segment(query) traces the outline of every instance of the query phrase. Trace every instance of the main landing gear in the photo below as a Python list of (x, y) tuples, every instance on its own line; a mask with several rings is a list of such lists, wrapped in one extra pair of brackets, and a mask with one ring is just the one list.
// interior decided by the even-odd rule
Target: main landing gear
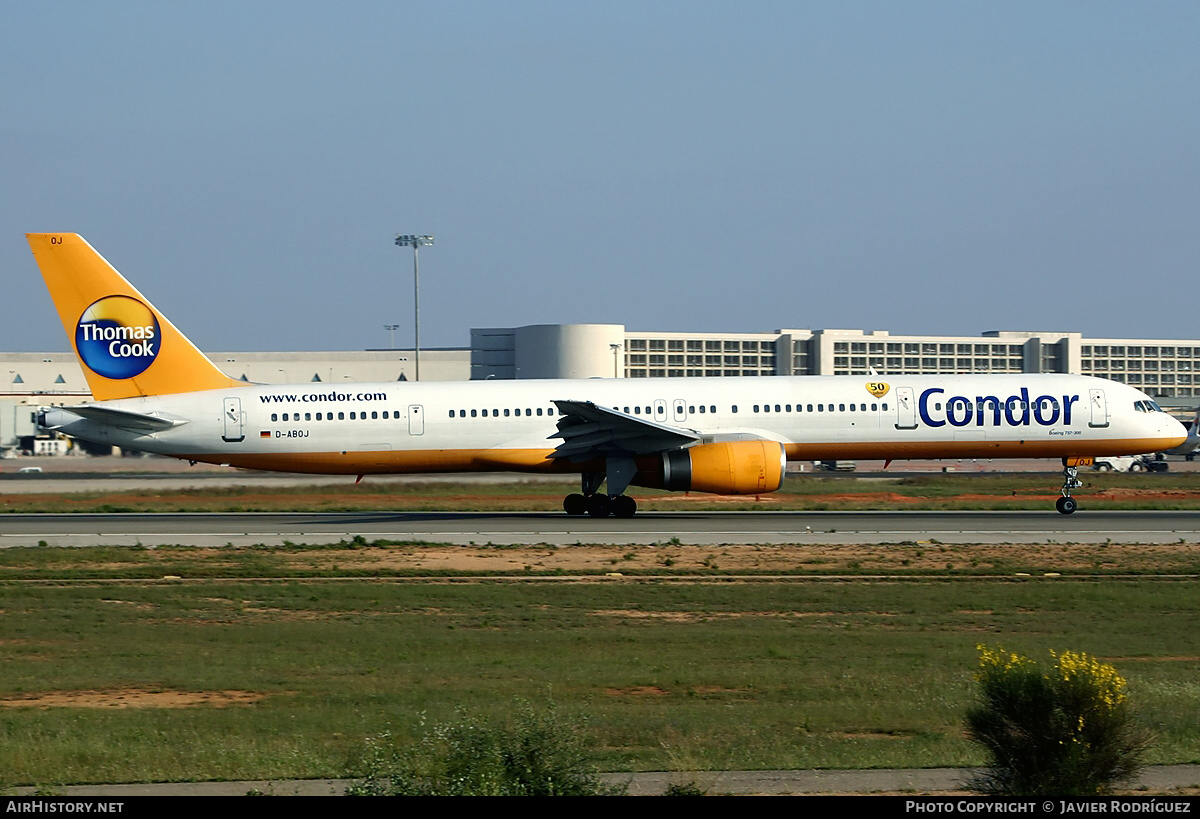
[(579, 516), (586, 514), (593, 517), (606, 517), (610, 515), (619, 518), (632, 518), (636, 512), (636, 502), (630, 497), (624, 494), (611, 496), (601, 493), (596, 493), (587, 496), (577, 493), (572, 493), (564, 498), (563, 507), (567, 514)]
[[(583, 473), (581, 477), (582, 493), (573, 493), (565, 497), (563, 503), (564, 510), (568, 515), (579, 516), (586, 514), (592, 517), (603, 517), (632, 518), (636, 512), (637, 506), (634, 500), (623, 493), (636, 472), (632, 459), (608, 458), (606, 473)], [(600, 486), (607, 479), (609, 490), (614, 494), (606, 494), (598, 491)]]
[(1063, 458), (1063, 468), (1064, 482), (1061, 490), (1062, 496), (1056, 502), (1056, 508), (1059, 513), (1066, 515), (1074, 513), (1078, 506), (1077, 501), (1071, 497), (1071, 491), (1083, 487), (1083, 482), (1078, 479), (1078, 465), (1068, 465), (1068, 459)]

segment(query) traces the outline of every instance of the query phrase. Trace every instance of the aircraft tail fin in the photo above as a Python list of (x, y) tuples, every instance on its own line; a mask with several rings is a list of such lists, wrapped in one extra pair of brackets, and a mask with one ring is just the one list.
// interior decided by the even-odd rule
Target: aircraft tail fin
[(241, 384), (219, 370), (112, 266), (79, 235), (67, 233), (30, 234), (26, 236), (95, 400), (180, 393), (237, 386)]

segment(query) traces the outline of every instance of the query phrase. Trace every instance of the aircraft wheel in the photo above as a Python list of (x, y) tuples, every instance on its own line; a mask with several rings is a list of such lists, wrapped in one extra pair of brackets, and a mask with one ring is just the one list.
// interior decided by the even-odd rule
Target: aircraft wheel
[(587, 503), (586, 498), (581, 494), (577, 493), (568, 494), (564, 499), (563, 504), (564, 511), (569, 515), (576, 516), (584, 515), (587, 511)]
[(1068, 515), (1074, 513), (1077, 508), (1077, 501), (1070, 497), (1060, 497), (1056, 502), (1056, 508), (1061, 514)]
[(587, 513), (593, 517), (606, 517), (612, 512), (612, 505), (608, 496), (601, 494), (595, 494), (587, 497)]
[(630, 518), (635, 515), (637, 506), (635, 500), (625, 495), (618, 495), (611, 498), (612, 513), (616, 518)]

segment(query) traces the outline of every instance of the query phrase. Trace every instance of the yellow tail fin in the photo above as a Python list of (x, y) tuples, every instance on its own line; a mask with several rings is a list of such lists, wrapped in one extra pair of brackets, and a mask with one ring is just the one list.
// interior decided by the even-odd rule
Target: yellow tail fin
[(242, 384), (221, 372), (100, 255), (80, 235), (67, 233), (27, 234), (27, 238), (67, 334), (72, 343), (94, 398), (101, 400), (226, 388)]

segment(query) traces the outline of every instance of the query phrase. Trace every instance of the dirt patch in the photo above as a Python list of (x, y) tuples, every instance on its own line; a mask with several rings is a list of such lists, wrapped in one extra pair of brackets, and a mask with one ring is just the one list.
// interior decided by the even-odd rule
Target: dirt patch
[(111, 709), (134, 708), (188, 708), (201, 706), (216, 707), (225, 707), (252, 703), (264, 698), (265, 694), (243, 691), (191, 692), (138, 689), (123, 689), (108, 691), (50, 692), (0, 700), (0, 707), (15, 708), (107, 708)]
[[(813, 612), (797, 611), (793, 612), (773, 611), (731, 612), (707, 611), (649, 611), (627, 610), (599, 610), (591, 612), (592, 615), (654, 620), (661, 622), (670, 622), (687, 623), (719, 619), (736, 619), (754, 617), (791, 618), (826, 617), (839, 615), (837, 612)], [(881, 612), (870, 612), (874, 615), (891, 617), (895, 614)]]
[[(1114, 570), (1194, 574), (1200, 567), (1200, 545), (1191, 543), (1157, 545), (1121, 544), (985, 544), (955, 545), (911, 542), (871, 546), (840, 544), (735, 545), (711, 546), (620, 546), (584, 545), (552, 550), (536, 546), (507, 547), (499, 549), (484, 547), (432, 546), (416, 548), (372, 548), (349, 551), (299, 553), (283, 558), (295, 569), (328, 569), (335, 563), (342, 571), (375, 571), (487, 573), (518, 570), (599, 575), (597, 582), (646, 582), (646, 573), (699, 574), (749, 573), (786, 575), (943, 572), (949, 562), (962, 572), (1044, 574), (1048, 572)], [(635, 611), (612, 611), (609, 616), (642, 617), (651, 615)], [(696, 615), (687, 611), (678, 615), (681, 620)]]
[(106, 604), (123, 605), (130, 606), (136, 610), (143, 611), (151, 611), (157, 608), (154, 604), (141, 601), (135, 601), (106, 598), (99, 601)]
[[(728, 578), (732, 575), (792, 577), (842, 575), (942, 574), (950, 567), (959, 573), (1007, 576), (1041, 576), (1059, 573), (1130, 573), (1200, 575), (1200, 542), (1165, 544), (1066, 543), (945, 544), (930, 540), (870, 545), (817, 543), (629, 546), (587, 545), (553, 548), (542, 546), (378, 546), (315, 550), (282, 546), (262, 552), (264, 576), (304, 575), (431, 578), (454, 575), (507, 576), (511, 578), (553, 576), (564, 583), (570, 579), (612, 583), (666, 581), (669, 576)], [(142, 553), (143, 567), (161, 563), (178, 571), (181, 559), (204, 565), (204, 577), (221, 577), (224, 563), (230, 580), (247, 576), (240, 549), (192, 549), (163, 546)], [(254, 601), (226, 601), (231, 609), (246, 615), (284, 616), (282, 612), (267, 611)], [(114, 559), (89, 566), (94, 572), (119, 576), (126, 564)], [(105, 604), (146, 611), (154, 604), (111, 597)], [(607, 616), (664, 618), (664, 614), (630, 611), (596, 612)], [(699, 613), (666, 614), (683, 622)], [(300, 619), (313, 616), (298, 610), (291, 616)]]
[(1113, 487), (1091, 493), (1089, 497), (1100, 499), (1119, 500), (1165, 500), (1169, 499), (1174, 500), (1184, 499), (1191, 500), (1196, 499), (1198, 492), (1181, 489), (1169, 489), (1163, 490), (1123, 487)]
[(667, 696), (670, 692), (655, 686), (633, 686), (635, 687), (615, 688), (605, 688), (605, 694), (609, 696), (636, 696), (640, 697), (651, 696)]

